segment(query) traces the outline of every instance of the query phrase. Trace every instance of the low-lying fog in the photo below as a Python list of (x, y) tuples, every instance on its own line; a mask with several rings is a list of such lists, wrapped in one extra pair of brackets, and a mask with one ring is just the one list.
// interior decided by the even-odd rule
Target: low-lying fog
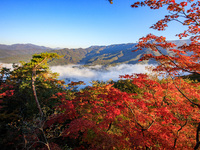
[[(84, 81), (85, 84), (86, 82), (86, 86), (92, 84), (89, 82), (98, 80), (99, 81), (107, 81), (111, 80), (115, 81), (119, 80), (119, 76), (121, 75), (139, 73), (148, 73), (147, 67), (150, 67), (150, 65), (138, 65), (126, 64), (122, 64), (120, 65), (108, 67), (98, 65), (85, 67), (81, 65), (71, 65), (59, 66), (55, 66), (51, 67), (51, 70), (60, 74), (60, 79), (64, 79), (66, 83), (68, 83), (72, 81)], [(81, 89), (83, 87), (82, 85)]]
[(0, 61), (0, 67), (10, 68), (14, 68), (12, 66), (14, 65), (10, 63), (9, 64), (7, 63), (1, 63)]
[[(52, 66), (50, 67), (52, 71), (52, 72), (56, 72), (60, 74), (59, 79), (61, 79), (65, 80), (66, 83), (70, 83), (72, 81), (76, 82), (77, 81), (85, 81), (83, 82), (87, 84), (84, 86), (79, 87), (82, 88), (86, 86), (91, 85), (90, 81), (96, 81), (96, 80), (105, 82), (111, 80), (115, 81), (119, 80), (119, 76), (122, 75), (128, 74), (130, 75), (136, 73), (149, 73), (148, 69), (147, 68), (151, 66), (149, 65), (145, 65), (135, 64), (137, 65), (129, 64), (122, 64), (120, 65), (107, 67), (99, 65), (93, 66), (87, 66), (87, 67), (80, 65), (72, 65), (56, 66)], [(12, 64), (2, 64), (4, 68), (5, 67), (12, 68)]]

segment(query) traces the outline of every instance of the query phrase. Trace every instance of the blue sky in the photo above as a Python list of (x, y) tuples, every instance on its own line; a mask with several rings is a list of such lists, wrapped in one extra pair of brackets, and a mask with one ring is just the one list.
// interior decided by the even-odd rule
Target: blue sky
[(133, 43), (137, 42), (139, 38), (151, 33), (158, 35), (162, 35), (166, 36), (168, 40), (178, 39), (174, 35), (184, 30), (176, 23), (170, 23), (168, 29), (162, 33), (149, 28), (154, 23), (158, 20), (163, 18), (167, 12), (164, 9), (155, 11), (145, 7), (135, 9), (129, 6), (134, 3), (135, 0), (114, 0), (114, 4), (111, 5), (107, 0), (0, 0), (0, 44), (32, 43), (33, 44), (51, 47), (72, 48), (78, 48), (80, 47), (85, 48), (94, 45), (106, 45), (126, 43)]

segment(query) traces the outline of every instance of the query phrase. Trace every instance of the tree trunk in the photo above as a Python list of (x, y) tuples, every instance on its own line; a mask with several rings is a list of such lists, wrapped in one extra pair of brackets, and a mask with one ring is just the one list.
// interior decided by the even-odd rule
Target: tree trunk
[(35, 99), (35, 101), (39, 110), (39, 112), (41, 116), (42, 118), (43, 116), (43, 112), (41, 108), (40, 104), (38, 100), (37, 93), (35, 87), (36, 73), (36, 71), (34, 67), (32, 74), (32, 88)]
[(197, 150), (199, 148), (200, 144), (199, 138), (200, 134), (200, 121), (199, 124), (197, 128), (196, 139), (196, 145), (194, 149), (195, 150)]

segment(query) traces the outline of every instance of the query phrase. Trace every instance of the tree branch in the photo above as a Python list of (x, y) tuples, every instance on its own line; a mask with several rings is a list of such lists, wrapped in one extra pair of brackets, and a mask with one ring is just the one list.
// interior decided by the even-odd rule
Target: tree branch
[(182, 126), (181, 124), (181, 128), (177, 131), (177, 136), (174, 141), (174, 145), (173, 148), (175, 149), (176, 144), (178, 137), (179, 132), (180, 132), (187, 123), (187, 119), (186, 117), (186, 121)]
[[(191, 100), (179, 89), (174, 81), (174, 80), (169, 71), (165, 68), (165, 69), (171, 78), (174, 85), (179, 92), (180, 94), (181, 92), (181, 95), (185, 97), (188, 101), (199, 108), (200, 108), (200, 105), (195, 103)], [(165, 65), (164, 64), (160, 62), (164, 67)]]
[(198, 149), (200, 145), (200, 140), (199, 142), (200, 138), (199, 140), (200, 136), (200, 122), (199, 122), (196, 133), (196, 144), (194, 150), (197, 150)]
[(44, 62), (47, 58), (46, 56), (45, 58), (32, 69), (32, 86), (33, 92), (37, 106), (39, 110), (39, 112), (42, 118), (44, 115), (42, 110), (38, 99), (37, 94), (35, 87), (36, 74), (36, 70), (38, 66)]
[(186, 69), (179, 67), (169, 56), (164, 54), (154, 45), (153, 48), (154, 48), (162, 55), (168, 58), (170, 61), (171, 62), (178, 68), (186, 72), (197, 74), (199, 74), (200, 76), (200, 73), (192, 71), (190, 71)]
[(144, 128), (137, 120), (133, 111), (127, 104), (125, 104), (131, 112), (134, 118), (134, 119), (138, 126), (140, 126), (142, 131), (148, 130), (153, 124), (155, 120), (154, 118), (151, 123), (150, 123), (148, 127)]

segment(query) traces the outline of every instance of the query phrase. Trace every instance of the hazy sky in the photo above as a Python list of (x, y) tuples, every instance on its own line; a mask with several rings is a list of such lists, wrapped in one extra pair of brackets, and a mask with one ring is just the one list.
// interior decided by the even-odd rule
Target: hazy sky
[(149, 28), (154, 23), (165, 16), (166, 11), (164, 10), (155, 11), (145, 7), (135, 9), (129, 6), (135, 2), (135, 0), (114, 0), (114, 4), (111, 5), (107, 0), (0, 0), (0, 44), (32, 43), (33, 44), (52, 47), (59, 47), (76, 48), (80, 47), (85, 48), (94, 45), (105, 45), (127, 43), (133, 43), (137, 42), (139, 38), (148, 34), (149, 33), (153, 33), (157, 35), (162, 35), (166, 36), (168, 40), (172, 40), (176, 39), (175, 34), (180, 32), (183, 30), (175, 23), (170, 23), (169, 28), (164, 32), (159, 32)]

